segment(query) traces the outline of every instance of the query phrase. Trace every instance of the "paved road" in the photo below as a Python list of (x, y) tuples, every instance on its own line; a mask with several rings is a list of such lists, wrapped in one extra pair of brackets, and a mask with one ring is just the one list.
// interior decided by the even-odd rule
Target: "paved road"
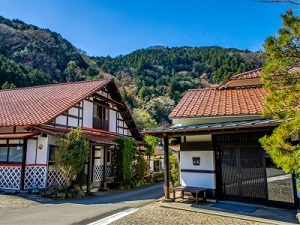
[[(137, 208), (163, 196), (163, 191), (162, 184), (157, 184), (155, 185), (130, 191), (110, 193), (104, 195), (67, 201), (56, 201), (45, 203), (38, 203), (24, 200), (24, 203), (18, 203), (19, 200), (13, 197), (6, 203), (2, 201), (3, 197), (0, 194), (0, 224), (10, 225), (11, 224), (20, 224), (25, 225), (30, 224), (53, 224), (57, 225), (64, 224), (87, 224), (100, 219), (132, 207)], [(10, 206), (10, 202), (15, 202), (14, 206)]]

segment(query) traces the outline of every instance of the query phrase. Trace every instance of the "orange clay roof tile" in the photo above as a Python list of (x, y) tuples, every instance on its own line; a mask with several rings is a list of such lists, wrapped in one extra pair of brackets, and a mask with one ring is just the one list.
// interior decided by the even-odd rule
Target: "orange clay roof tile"
[(263, 110), (264, 98), (268, 92), (266, 90), (260, 87), (255, 88), (226, 89), (197, 89), (189, 90), (186, 94), (174, 109), (169, 116), (170, 118), (183, 117), (191, 117), (214, 116), (244, 115), (257, 115), (261, 114)]
[(108, 80), (88, 81), (68, 83), (64, 83), (40, 86), (7, 90), (0, 90), (0, 126), (19, 126), (41, 124), (49, 122), (59, 115), (61, 114), (84, 99), (102, 88), (111, 81), (110, 79)]

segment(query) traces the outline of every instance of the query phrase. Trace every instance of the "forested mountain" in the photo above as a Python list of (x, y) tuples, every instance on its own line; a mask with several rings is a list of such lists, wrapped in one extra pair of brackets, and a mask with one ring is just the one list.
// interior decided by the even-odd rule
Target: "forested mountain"
[(78, 80), (84, 77), (85, 71), (88, 67), (88, 65), (83, 59), (80, 53), (73, 45), (56, 33), (46, 29), (41, 29), (35, 26), (27, 24), (19, 20), (10, 20), (0, 17), (0, 70), (0, 85), (6, 82), (11, 85), (20, 86), (26, 86), (56, 82), (61, 82)]
[(137, 122), (140, 127), (150, 127), (169, 123), (168, 115), (174, 106), (188, 89), (205, 87), (222, 82), (232, 75), (238, 73), (257, 68), (262, 65), (261, 53), (230, 48), (212, 47), (173, 47), (155, 46), (135, 51), (129, 54), (116, 57), (89, 57), (58, 34), (47, 29), (41, 29), (33, 25), (29, 25), (19, 20), (9, 20), (0, 16), (0, 89), (38, 85), (59, 82), (67, 82), (88, 79), (96, 79), (113, 76), (116, 80), (125, 99), (132, 111)]
[(114, 58), (106, 57), (95, 57), (94, 59), (102, 70), (113, 75), (118, 79), (123, 81), (122, 84), (127, 85), (135, 83), (138, 90), (138, 95), (144, 100), (150, 96), (158, 96), (162, 94), (167, 94), (176, 101), (180, 99), (183, 92), (191, 88), (197, 88), (201, 87), (200, 79), (205, 78), (211, 83), (219, 83), (225, 80), (234, 74), (250, 70), (261, 66), (261, 55), (258, 53), (253, 53), (249, 51), (243, 51), (231, 48), (227, 49), (219, 47), (184, 47), (166, 48), (162, 46), (157, 46), (146, 49), (138, 50), (127, 55)]

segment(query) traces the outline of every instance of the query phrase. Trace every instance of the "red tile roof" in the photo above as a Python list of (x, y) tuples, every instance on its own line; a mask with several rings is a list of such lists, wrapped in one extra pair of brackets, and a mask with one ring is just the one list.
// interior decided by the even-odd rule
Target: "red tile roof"
[(199, 89), (189, 90), (178, 104), (174, 109), (169, 116), (170, 118), (183, 117), (200, 117), (221, 116), (244, 115), (258, 115), (262, 113), (263, 109), (264, 98), (267, 93), (265, 89), (257, 87), (259, 88), (250, 88), (228, 89)]
[(10, 133), (4, 134), (6, 133), (0, 134), (0, 139), (7, 138), (26, 138), (31, 137), (39, 134), (35, 132), (23, 132), (19, 133)]
[[(121, 135), (109, 134), (109, 132), (103, 130), (99, 130), (93, 129), (93, 131), (87, 130), (83, 128), (82, 130), (86, 138), (91, 141), (96, 143), (105, 144), (116, 144), (116, 142), (115, 141), (117, 137), (121, 137)], [(57, 136), (61, 136), (65, 135), (71, 131), (71, 129), (70, 128), (60, 127), (56, 127), (48, 125), (40, 125), (38, 126), (29, 126), (28, 129), (39, 132), (41, 132), (52, 135)]]
[(244, 87), (242, 86), (255, 87), (262, 86), (261, 76), (262, 68), (258, 68), (258, 69), (253, 70), (238, 74), (232, 76), (224, 83), (218, 87), (218, 89), (222, 89), (236, 87)]
[(88, 81), (68, 83), (64, 83), (49, 85), (24, 88), (9, 90), (0, 90), (0, 126), (21, 126), (26, 125), (41, 124), (49, 122), (53, 119), (92, 94), (96, 92), (112, 81), (110, 78), (109, 80)]
[(260, 78), (261, 76), (262, 68), (260, 68), (253, 70), (249, 71), (239, 74), (234, 75), (230, 77), (230, 80), (245, 79)]

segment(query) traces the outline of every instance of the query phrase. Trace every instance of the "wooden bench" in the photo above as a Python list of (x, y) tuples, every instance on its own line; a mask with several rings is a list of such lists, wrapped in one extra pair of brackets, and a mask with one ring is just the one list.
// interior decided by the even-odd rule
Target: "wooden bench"
[(193, 192), (196, 196), (196, 204), (198, 204), (199, 200), (199, 194), (202, 193), (203, 193), (203, 197), (200, 199), (203, 200), (205, 203), (206, 199), (206, 191), (209, 189), (201, 187), (184, 186), (176, 186), (172, 188), (173, 194), (173, 201), (175, 201), (175, 192), (177, 191), (181, 191), (181, 197), (183, 200), (184, 196), (184, 192), (191, 192), (193, 195)]

